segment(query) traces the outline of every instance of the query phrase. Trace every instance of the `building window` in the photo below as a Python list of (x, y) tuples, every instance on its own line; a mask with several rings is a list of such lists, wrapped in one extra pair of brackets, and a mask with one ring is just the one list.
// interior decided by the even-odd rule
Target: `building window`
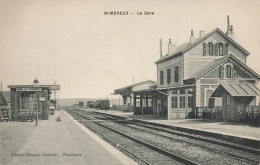
[(193, 94), (193, 89), (191, 88), (192, 89), (188, 89), (188, 94)]
[(231, 99), (231, 97), (228, 93), (227, 95), (227, 105), (230, 105)]
[(185, 94), (185, 90), (180, 90), (180, 94)]
[(213, 44), (214, 43), (210, 42), (208, 44), (208, 49), (209, 55), (213, 55)]
[(173, 91), (172, 90), (172, 94), (178, 95), (177, 94), (177, 90)]
[(218, 51), (220, 56), (223, 56), (223, 44), (221, 43), (218, 44), (219, 51)]
[(177, 96), (173, 96), (175, 97), (172, 97), (172, 108), (177, 108)]
[(223, 77), (222, 73), (223, 75), (222, 70), (223, 72), (223, 67), (221, 66), (219, 66), (219, 78), (222, 78)]
[(160, 71), (160, 85), (163, 85), (163, 71)]
[(35, 110), (36, 108), (36, 94), (23, 93), (22, 95), (21, 93), (21, 109), (28, 109)]
[(179, 82), (179, 66), (175, 66), (175, 72), (174, 70), (175, 76), (175, 82)]
[(206, 43), (203, 43), (203, 56), (206, 56)]
[(167, 84), (170, 84), (171, 82), (171, 69), (167, 69)]
[(152, 98), (148, 98), (148, 107), (152, 107)]
[(226, 67), (226, 76), (227, 78), (231, 78), (231, 67), (232, 66), (228, 65)]
[(140, 98), (136, 98), (136, 107), (140, 107)]
[(188, 96), (188, 108), (193, 108), (193, 97), (192, 96)]
[(142, 102), (143, 107), (146, 107), (146, 98), (144, 98), (143, 97)]
[(180, 96), (180, 108), (185, 108), (185, 96)]

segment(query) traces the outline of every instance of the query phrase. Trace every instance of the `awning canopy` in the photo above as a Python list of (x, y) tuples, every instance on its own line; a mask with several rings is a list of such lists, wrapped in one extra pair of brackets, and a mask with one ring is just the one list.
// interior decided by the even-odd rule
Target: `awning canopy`
[(260, 91), (257, 87), (252, 84), (220, 84), (217, 88), (213, 93), (211, 96), (212, 97), (222, 97), (222, 95), (223, 91), (227, 91), (231, 96), (239, 97), (240, 96), (260, 96)]

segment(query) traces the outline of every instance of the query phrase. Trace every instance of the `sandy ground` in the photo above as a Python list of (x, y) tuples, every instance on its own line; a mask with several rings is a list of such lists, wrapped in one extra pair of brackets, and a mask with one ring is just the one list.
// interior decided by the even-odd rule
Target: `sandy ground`
[[(43, 120), (39, 121), (39, 124), (36, 128), (34, 122), (20, 122), (0, 123), (0, 156), (1, 154), (0, 164), (7, 165), (46, 165), (52, 164), (54, 165), (59, 164), (66, 165), (64, 164), (81, 165), (96, 165), (111, 164), (116, 165), (129, 164), (137, 164), (114, 148), (109, 144), (105, 142), (96, 135), (74, 120), (63, 111), (57, 111), (55, 115), (51, 116), (49, 120)], [(55, 121), (59, 115), (62, 120), (59, 122)]]
[(35, 131), (35, 122), (0, 122), (0, 164), (3, 165), (7, 164), (7, 162), (9, 162), (12, 160), (11, 153), (16, 153), (21, 149), (22, 149), (27, 141), (28, 137)]

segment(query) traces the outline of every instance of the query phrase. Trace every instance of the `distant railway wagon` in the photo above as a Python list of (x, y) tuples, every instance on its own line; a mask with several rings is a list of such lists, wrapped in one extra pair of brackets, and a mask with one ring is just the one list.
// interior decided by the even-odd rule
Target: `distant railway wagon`
[(97, 108), (101, 108), (102, 110), (105, 109), (106, 106), (108, 110), (109, 108), (109, 100), (97, 100), (94, 105), (96, 109)]
[(84, 102), (82, 101), (79, 102), (79, 107), (82, 108), (84, 107)]
[(93, 108), (94, 107), (94, 103), (96, 102), (92, 101), (87, 101), (87, 107), (89, 108)]

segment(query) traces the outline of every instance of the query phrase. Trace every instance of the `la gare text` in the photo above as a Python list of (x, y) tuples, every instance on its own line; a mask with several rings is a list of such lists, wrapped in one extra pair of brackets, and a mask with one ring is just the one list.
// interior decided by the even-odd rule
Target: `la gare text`
[(104, 11), (104, 15), (155, 15), (155, 12), (147, 11), (138, 11), (135, 13), (127, 11)]

